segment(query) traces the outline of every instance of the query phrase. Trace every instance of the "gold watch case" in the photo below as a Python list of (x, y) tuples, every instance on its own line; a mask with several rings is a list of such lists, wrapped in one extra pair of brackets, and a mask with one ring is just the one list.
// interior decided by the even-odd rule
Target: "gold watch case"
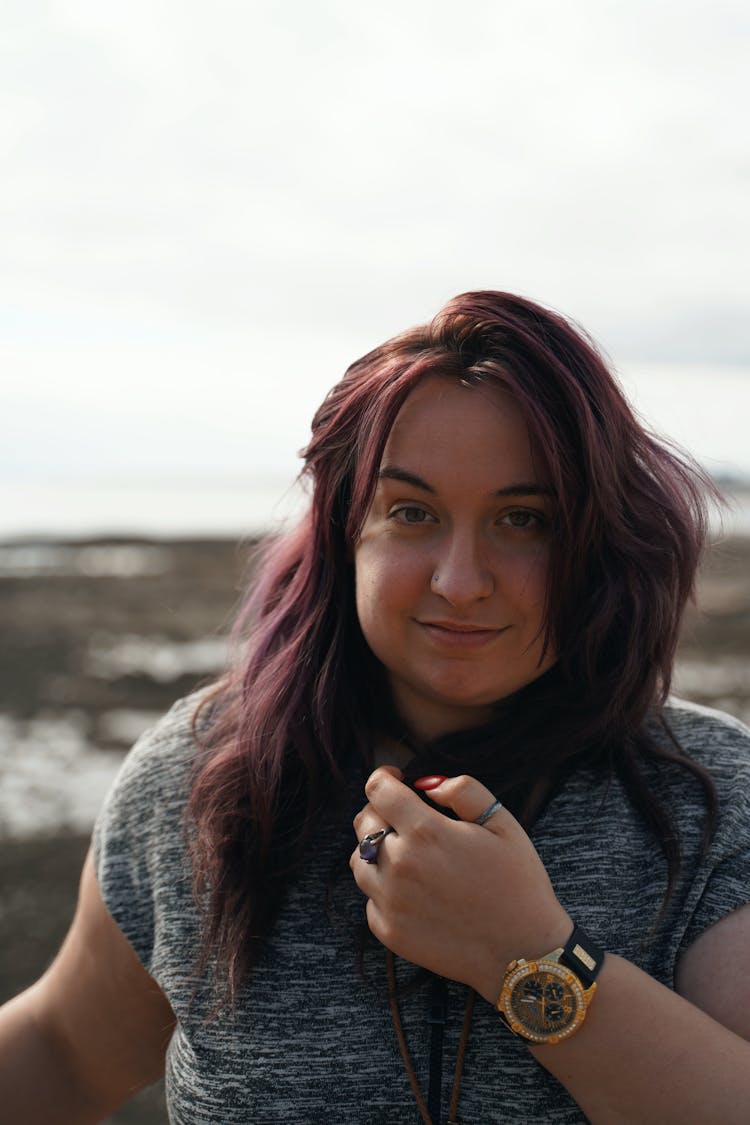
[(586, 990), (575, 973), (559, 963), (557, 959), (563, 952), (562, 948), (540, 958), (528, 961), (522, 958), (511, 962), (506, 970), (501, 993), (496, 1006), (499, 1013), (514, 1033), (532, 1042), (554, 1044), (573, 1035), (581, 1026), (596, 988), (595, 982)]

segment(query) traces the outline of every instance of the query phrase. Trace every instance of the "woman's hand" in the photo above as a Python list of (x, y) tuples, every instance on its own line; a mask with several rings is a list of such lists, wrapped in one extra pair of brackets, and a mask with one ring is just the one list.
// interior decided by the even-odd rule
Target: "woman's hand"
[(450, 777), (426, 793), (436, 804), (452, 809), (461, 819), (456, 822), (432, 809), (401, 781), (398, 769), (383, 766), (372, 773), (365, 787), (368, 803), (352, 822), (358, 839), (387, 825), (396, 829), (381, 842), (376, 865), (363, 862), (357, 846), (349, 862), (358, 885), (367, 898), (367, 918), (370, 929), (381, 942), (399, 956), (443, 976), (472, 986), (492, 1004), (498, 997), (506, 964), (514, 958), (539, 956), (565, 943), (572, 929), (572, 922), (555, 896), (550, 880), (527, 834), (507, 809), (501, 809), (481, 827), (473, 823), (496, 799), (488, 789), (470, 776)]

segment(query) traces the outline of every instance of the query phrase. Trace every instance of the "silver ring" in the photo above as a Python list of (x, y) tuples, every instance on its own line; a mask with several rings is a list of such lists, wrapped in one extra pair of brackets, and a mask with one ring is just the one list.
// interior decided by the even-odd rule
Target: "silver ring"
[(498, 811), (503, 808), (503, 803), (496, 799), (484, 812), (474, 819), (473, 823), (482, 826)]
[(386, 827), (366, 835), (359, 843), (360, 858), (366, 862), (372, 864), (377, 862), (379, 848), (385, 837), (396, 830), (392, 827)]

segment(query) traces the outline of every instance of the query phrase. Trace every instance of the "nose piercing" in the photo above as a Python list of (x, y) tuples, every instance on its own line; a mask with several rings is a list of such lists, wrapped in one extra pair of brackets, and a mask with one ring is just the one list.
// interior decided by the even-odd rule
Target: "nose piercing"
[(439, 578), (439, 573), (435, 572), (432, 579), (432, 583), (434, 584), (438, 582)]

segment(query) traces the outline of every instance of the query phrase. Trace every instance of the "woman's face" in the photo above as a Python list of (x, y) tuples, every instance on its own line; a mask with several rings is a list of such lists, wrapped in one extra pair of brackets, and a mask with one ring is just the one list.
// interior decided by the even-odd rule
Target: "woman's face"
[(385, 667), (398, 711), (416, 736), (424, 739), (473, 726), (490, 719), (493, 704), (538, 677), (553, 664), (556, 655), (548, 649), (542, 660), (546, 582), (553, 497), (535, 469), (527, 428), (514, 398), (493, 385), (466, 387), (446, 377), (429, 377), (410, 394), (399, 413), (385, 447), (374, 499), (354, 551), (358, 619), (368, 645)]

